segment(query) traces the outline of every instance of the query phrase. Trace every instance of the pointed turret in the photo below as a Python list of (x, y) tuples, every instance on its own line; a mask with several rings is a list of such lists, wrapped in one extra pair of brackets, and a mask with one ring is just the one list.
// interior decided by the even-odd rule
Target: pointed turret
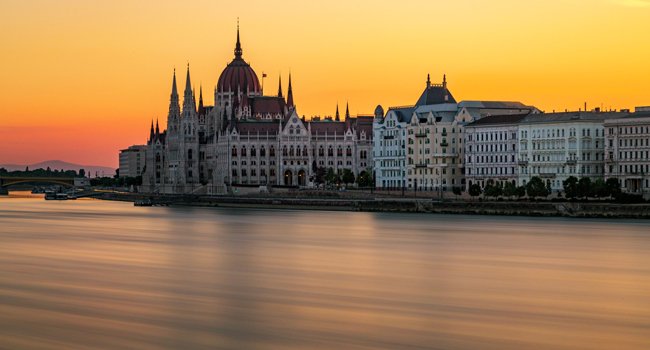
[(183, 117), (187, 117), (196, 112), (196, 105), (193, 90), (191, 86), (191, 82), (189, 64), (188, 62), (187, 68), (186, 81), (186, 85), (184, 93), (183, 113)]
[(172, 131), (176, 129), (176, 124), (180, 115), (180, 108), (175, 71), (174, 68), (172, 87), (172, 91), (171, 91), (169, 108), (167, 126), (168, 124), (168, 129)]
[(235, 57), (240, 59), (242, 56), (243, 51), (242, 50), (240, 41), (239, 24), (239, 18), (237, 21), (237, 37), (236, 46), (234, 51)]
[(199, 115), (203, 115), (205, 114), (204, 103), (203, 105), (202, 89), (202, 85), (200, 85), (199, 100), (198, 113)]
[(290, 108), (296, 107), (294, 105), (293, 97), (292, 86), (291, 73), (289, 73), (288, 91), (287, 96), (287, 106)]
[(349, 107), (349, 105), (347, 101), (346, 103), (346, 111), (345, 115), (346, 121), (350, 118)]
[(155, 134), (156, 138), (160, 135), (160, 131), (159, 126), (158, 119), (156, 119), (156, 123)]
[(152, 143), (154, 138), (154, 125), (153, 120), (152, 118), (151, 124), (149, 140), (149, 143)]
[(339, 109), (338, 102), (336, 106), (335, 121), (340, 121)]
[(446, 89), (447, 87), (446, 74), (444, 74), (443, 77), (443, 88)]
[(279, 76), (279, 82), (278, 93), (277, 97), (281, 98), (283, 97), (282, 92), (281, 76)]
[(427, 77), (426, 86), (429, 87), (431, 86), (430, 75), (431, 74), (427, 74)]

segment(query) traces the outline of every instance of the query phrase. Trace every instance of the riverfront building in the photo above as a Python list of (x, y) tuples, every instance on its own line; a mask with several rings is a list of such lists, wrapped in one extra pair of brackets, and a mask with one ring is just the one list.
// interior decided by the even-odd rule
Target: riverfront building
[(466, 125), (491, 115), (538, 113), (537, 108), (517, 102), (485, 101), (462, 101), (458, 104), (448, 88), (445, 75), (441, 84), (432, 84), (428, 76), (425, 89), (414, 106), (390, 108), (384, 118), (376, 117), (373, 125), (375, 144), (374, 149), (376, 185), (380, 188), (404, 188), (413, 190), (434, 191), (448, 191), (455, 187), (466, 187), (464, 129)]
[(473, 184), (478, 184), (483, 188), (491, 180), (502, 185), (508, 182), (516, 185), (518, 178), (518, 165), (517, 161), (518, 151), (518, 132), (519, 124), (529, 113), (501, 115), (487, 116), (469, 124), (465, 127), (465, 146), (466, 190)]
[(624, 117), (606, 120), (604, 124), (605, 136), (605, 178), (617, 178), (624, 192), (642, 195), (646, 198), (650, 198), (650, 110), (646, 111), (642, 108), (637, 108), (637, 112)]
[(214, 106), (204, 105), (202, 87), (199, 88), (198, 99), (191, 82), (189, 64), (187, 70), (182, 105), (178, 92), (175, 71), (173, 76), (166, 130), (152, 127), (146, 149), (146, 167), (144, 171), (142, 191), (161, 193), (208, 193), (213, 194), (230, 193), (236, 186), (310, 186), (319, 167), (340, 172), (347, 168), (356, 176), (372, 169), (373, 116), (352, 117), (346, 107), (345, 119), (341, 119), (337, 108), (336, 117), (309, 121), (299, 115), (294, 100), (292, 83), (290, 74), (286, 98), (279, 80), (277, 95), (264, 96), (257, 74), (244, 59), (238, 28), (233, 60), (223, 70), (214, 89)]
[(588, 177), (593, 180), (604, 177), (605, 134), (603, 124), (606, 119), (622, 117), (628, 113), (622, 112), (572, 112), (560, 113), (532, 114), (523, 119), (519, 125), (519, 146), (517, 159), (519, 170), (518, 185), (525, 185), (534, 176), (541, 177), (554, 192), (563, 191), (563, 181), (572, 176), (577, 178)]
[[(120, 151), (119, 158), (119, 177), (134, 177), (141, 176), (143, 173), (145, 165), (147, 146), (145, 145), (133, 145), (126, 149)], [(152, 122), (151, 131), (153, 134), (153, 124)]]

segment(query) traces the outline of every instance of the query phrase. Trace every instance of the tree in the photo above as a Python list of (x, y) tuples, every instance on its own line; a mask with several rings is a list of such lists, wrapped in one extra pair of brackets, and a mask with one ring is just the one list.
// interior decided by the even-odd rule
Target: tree
[(362, 171), (357, 178), (357, 183), (359, 187), (368, 187), (372, 186), (372, 178), (371, 174), (367, 171)]
[(563, 181), (563, 186), (565, 193), (566, 198), (574, 198), (577, 196), (578, 192), (578, 180), (575, 176), (570, 176), (570, 177)]
[(524, 197), (526, 194), (526, 187), (524, 186), (520, 186), (516, 188), (516, 196), (519, 198)]
[(85, 169), (81, 168), (80, 170), (79, 168), (78, 175), (80, 177), (85, 177), (86, 175)]
[(480, 196), (482, 192), (480, 185), (476, 184), (476, 183), (469, 186), (468, 192), (470, 196), (475, 197)]
[(493, 180), (488, 180), (488, 182), (484, 189), (484, 192), (485, 196), (492, 197), (498, 197), (498, 196), (502, 195), (503, 189), (501, 184), (499, 183), (495, 184)]
[(577, 193), (578, 197), (586, 198), (590, 196), (591, 196), (592, 184), (591, 179), (587, 177), (584, 177), (579, 180), (577, 187)]
[(347, 185), (355, 182), (355, 177), (353, 172), (349, 169), (344, 169), (342, 173), (341, 179), (343, 183), (344, 183)]
[(534, 176), (526, 185), (526, 192), (528, 196), (532, 198), (539, 197), (546, 197), (549, 193), (548, 189), (546, 185), (540, 177)]
[(607, 186), (605, 182), (602, 178), (597, 178), (592, 184), (592, 189), (591, 191), (593, 195), (600, 198), (607, 197), (609, 196), (608, 190)]
[(507, 197), (513, 197), (517, 195), (517, 188), (515, 184), (511, 182), (506, 182), (503, 188), (503, 195)]
[(327, 171), (325, 178), (326, 182), (330, 185), (337, 184), (339, 181), (339, 177), (337, 173), (335, 172), (333, 168), (328, 168)]
[(607, 190), (607, 194), (610, 196), (614, 197), (618, 196), (621, 192), (621, 186), (619, 180), (616, 178), (608, 178), (605, 183)]
[(463, 191), (461, 187), (454, 186), (452, 189), (453, 194), (457, 196), (457, 197), (461, 195)]
[(317, 184), (321, 184), (325, 183), (326, 179), (326, 174), (327, 172), (325, 168), (323, 167), (318, 167), (315, 172), (314, 181)]

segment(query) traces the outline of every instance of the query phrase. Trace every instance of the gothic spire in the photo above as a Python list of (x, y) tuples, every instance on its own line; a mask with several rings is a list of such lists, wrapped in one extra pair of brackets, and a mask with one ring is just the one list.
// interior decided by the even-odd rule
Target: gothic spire
[(281, 75), (279, 76), (279, 80), (278, 95), (276, 95), (280, 98), (282, 98), (283, 97), (282, 92)]
[(184, 94), (185, 97), (191, 97), (192, 95), (192, 89), (191, 84), (190, 73), (189, 62), (187, 65), (186, 85), (185, 89)]
[(173, 79), (171, 95), (170, 100), (173, 101), (178, 101), (178, 93), (176, 80), (175, 69), (174, 67), (173, 75)]
[(347, 101), (346, 104), (346, 110), (345, 117), (347, 121), (350, 117), (349, 109), (349, 105)]
[[(158, 119), (156, 119), (156, 125), (155, 134), (157, 137), (160, 133)], [(153, 124), (153, 121), (152, 122)]]
[(340, 121), (340, 117), (339, 110), (338, 102), (337, 101), (336, 110), (335, 117), (335, 121)]
[(199, 115), (203, 115), (204, 113), (204, 109), (202, 93), (202, 85), (200, 85), (199, 100), (198, 113)]
[(443, 77), (443, 88), (446, 88), (447, 86), (446, 74), (444, 74)]
[(150, 133), (149, 142), (153, 142), (154, 136), (154, 126), (153, 119), (151, 120), (151, 124)]
[(294, 107), (293, 94), (292, 90), (292, 86), (291, 73), (289, 73), (288, 93), (287, 96), (287, 106), (290, 108)]
[(242, 50), (240, 41), (239, 24), (239, 17), (237, 20), (237, 37), (236, 46), (234, 52), (236, 58), (241, 58), (242, 54)]
[(427, 80), (426, 85), (428, 88), (431, 84), (430, 78), (430, 74), (427, 74)]

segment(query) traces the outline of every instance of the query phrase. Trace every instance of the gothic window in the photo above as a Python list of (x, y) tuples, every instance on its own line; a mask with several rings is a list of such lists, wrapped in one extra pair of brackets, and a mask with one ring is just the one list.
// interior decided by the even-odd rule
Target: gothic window
[(341, 146), (340, 145), (337, 149), (337, 155), (338, 157), (342, 157), (343, 155), (343, 151)]
[(247, 147), (243, 146), (241, 151), (241, 155), (244, 157), (248, 155), (247, 154), (246, 148)]
[(309, 156), (308, 155), (308, 148), (305, 146), (303, 149), (302, 155), (305, 157)]
[(270, 156), (273, 157), (275, 156), (275, 151), (274, 146), (271, 146), (269, 153)]
[(262, 157), (266, 156), (266, 151), (264, 146), (262, 146), (260, 150), (260, 156), (262, 156)]
[(352, 155), (352, 151), (350, 146), (348, 146), (346, 150), (346, 156), (351, 157)]
[(294, 154), (294, 147), (292, 146), (290, 146), (289, 152), (289, 156), (292, 156), (293, 158)]
[(232, 169), (232, 176), (235, 177), (237, 176), (237, 170), (236, 169)]
[(283, 146), (282, 155), (286, 157), (287, 155), (288, 157), (288, 151), (287, 146)]
[(237, 149), (234, 145), (232, 148), (232, 155), (233, 157), (237, 157)]
[(251, 148), (251, 153), (250, 151), (251, 156), (255, 157), (256, 155), (256, 150), (254, 146)]
[(188, 160), (192, 160), (193, 154), (193, 153), (192, 149), (189, 149), (188, 152)]
[(333, 154), (333, 150), (332, 146), (329, 146), (328, 151), (328, 156), (331, 157), (335, 154)]
[(318, 154), (321, 157), (325, 156), (324, 155), (324, 150), (322, 144), (319, 149)]

